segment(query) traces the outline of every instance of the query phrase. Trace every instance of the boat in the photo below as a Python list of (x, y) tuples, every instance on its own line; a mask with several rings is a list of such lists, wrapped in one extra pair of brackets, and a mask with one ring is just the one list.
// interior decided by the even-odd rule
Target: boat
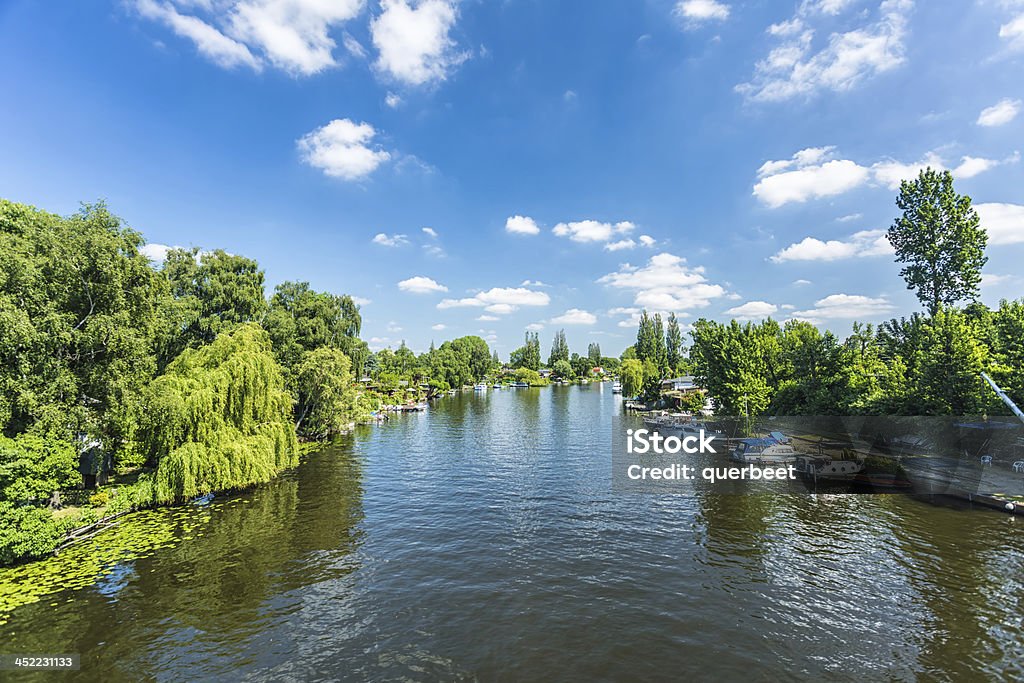
[(474, 386), (474, 390), (477, 391), (486, 391), (488, 387), (489, 386), (485, 383), (479, 383)]
[(511, 388), (529, 388), (529, 383), (522, 381), (518, 381), (510, 384)]
[(493, 389), (501, 389), (502, 387), (503, 386), (499, 383), (495, 382), (492, 386)]
[(726, 435), (702, 421), (695, 420), (689, 413), (663, 413), (647, 415), (644, 419), (644, 425), (664, 436), (699, 436), (701, 432), (710, 437), (724, 439)]
[(741, 439), (731, 454), (733, 460), (749, 464), (760, 465), (785, 465), (795, 463), (799, 455), (792, 446), (778, 443), (776, 440), (768, 438), (747, 438)]
[(612, 394), (622, 394), (622, 384), (618, 381), (614, 381), (612, 385)]
[(864, 470), (864, 461), (857, 459), (834, 459), (826, 455), (801, 455), (796, 456), (795, 469), (807, 478), (816, 481), (852, 481)]

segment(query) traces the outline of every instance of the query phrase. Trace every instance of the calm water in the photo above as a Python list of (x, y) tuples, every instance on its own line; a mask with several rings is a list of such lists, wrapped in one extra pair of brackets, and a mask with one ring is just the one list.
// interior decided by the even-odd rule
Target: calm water
[[(151, 546), (117, 550), (112, 538), (33, 566), (38, 601), (15, 608), (0, 629), (0, 652), (82, 652), (82, 669), (72, 679), (231, 680), (571, 680), (678, 679), (687, 675), (745, 680), (1020, 679), (1024, 676), (1024, 524), (1000, 513), (937, 507), (899, 496), (613, 495), (610, 486), (610, 429), (619, 401), (605, 385), (498, 391), (443, 399), (430, 409), (357, 434), (332, 449), (309, 456), (294, 473), (245, 495), (219, 498), (213, 505), (145, 513), (134, 523), (154, 534)], [(53, 576), (78, 576), (76, 589), (52, 587)]]

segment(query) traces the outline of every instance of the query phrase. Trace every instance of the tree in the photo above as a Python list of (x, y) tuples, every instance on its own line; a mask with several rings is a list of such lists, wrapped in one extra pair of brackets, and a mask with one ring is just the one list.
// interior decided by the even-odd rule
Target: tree
[(296, 431), (305, 437), (316, 439), (328, 439), (346, 431), (357, 418), (357, 394), (351, 372), (351, 361), (339, 349), (322, 346), (312, 351), (307, 351), (295, 369), (294, 378), (296, 405)]
[(592, 366), (589, 358), (578, 354), (574, 353), (569, 361), (575, 376), (579, 378), (590, 378)]
[(620, 379), (624, 395), (630, 397), (638, 396), (642, 390), (644, 381), (643, 363), (637, 359), (624, 359), (620, 368)]
[(220, 249), (204, 252), (194, 248), (189, 250), (173, 249), (169, 251), (162, 269), (171, 287), (172, 294), (179, 302), (179, 309), (182, 320), (178, 323), (179, 333), (173, 336), (161, 353), (162, 366), (174, 358), (184, 349), (209, 343), (220, 333), (245, 322), (262, 322), (268, 308), (264, 295), (264, 273), (254, 260), (228, 253)]
[(666, 332), (666, 362), (669, 372), (675, 373), (679, 371), (681, 365), (683, 340), (678, 321), (674, 313), (670, 313), (668, 320)]
[(636, 358), (645, 362), (649, 361), (656, 370), (660, 378), (667, 368), (667, 355), (664, 330), (661, 315), (656, 313), (652, 318), (645, 309), (641, 315), (638, 328), (637, 341), (635, 347)]
[(540, 364), (540, 346), (538, 333), (526, 331), (525, 336), (525, 340), (523, 346), (513, 351), (510, 357), (510, 364), (514, 369), (523, 368), (527, 368), (535, 371), (539, 370)]
[(572, 379), (574, 375), (572, 366), (568, 360), (560, 359), (552, 367), (553, 375), (562, 379)]
[(140, 234), (128, 228), (102, 204), (86, 205), (76, 214), (65, 218), (0, 199), (0, 432), (13, 436), (29, 431), (70, 441), (75, 433), (85, 432), (102, 440), (105, 449), (113, 451), (131, 442), (140, 412), (139, 394), (155, 373), (154, 340), (166, 326), (160, 319), (161, 308), (169, 299), (166, 283), (139, 251), (144, 241)]
[(341, 350), (352, 362), (354, 372), (360, 372), (368, 355), (366, 344), (358, 338), (361, 328), (361, 315), (358, 307), (347, 294), (342, 296), (312, 290), (308, 283), (286, 281), (277, 286), (270, 302), (264, 325), (271, 337), (276, 357), (285, 369), (290, 369), (298, 363), (304, 353), (320, 347), (327, 347)]
[(905, 264), (900, 273), (931, 315), (935, 315), (941, 306), (976, 299), (981, 279), (981, 271), (987, 260), (984, 254), (988, 239), (968, 196), (958, 194), (954, 191), (952, 174), (948, 171), (939, 172), (929, 168), (921, 171), (915, 180), (902, 182), (896, 206), (903, 212), (890, 228), (886, 237), (895, 249), (897, 262)]
[(588, 357), (593, 368), (594, 367), (602, 367), (602, 359), (600, 345), (596, 342), (591, 342), (588, 346)]
[(292, 398), (286, 390), (280, 368), (272, 353), (269, 335), (258, 325), (247, 323), (219, 335), (209, 345), (187, 350), (167, 366), (165, 374), (154, 380), (146, 392), (146, 412), (141, 437), (145, 453), (157, 469), (152, 482), (153, 502), (162, 503), (186, 500), (207, 492), (241, 488), (269, 480), (283, 470), (297, 465), (297, 446), (291, 406)]
[(564, 329), (558, 331), (554, 337), (547, 365), (552, 368), (560, 360), (568, 361), (570, 356), (570, 351), (566, 339)]

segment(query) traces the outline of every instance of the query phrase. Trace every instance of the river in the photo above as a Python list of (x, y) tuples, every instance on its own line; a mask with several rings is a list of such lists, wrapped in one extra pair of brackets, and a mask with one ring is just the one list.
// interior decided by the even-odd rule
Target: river
[[(620, 403), (607, 384), (585, 386), (493, 391), (441, 399), (425, 413), (402, 415), (383, 426), (362, 428), (334, 447), (306, 456), (301, 465), (278, 480), (243, 494), (218, 497), (211, 505), (139, 512), (118, 528), (55, 558), (0, 572), (0, 651), (10, 653), (81, 653), (81, 670), (57, 675), (70, 680), (546, 680), (569, 681), (703, 678), (757, 680), (943, 680), (1024, 678), (1024, 525), (993, 511), (954, 509), (899, 496), (726, 495), (700, 491), (690, 496), (613, 493), (610, 470), (611, 425)], [(26, 677), (54, 680), (51, 672)]]

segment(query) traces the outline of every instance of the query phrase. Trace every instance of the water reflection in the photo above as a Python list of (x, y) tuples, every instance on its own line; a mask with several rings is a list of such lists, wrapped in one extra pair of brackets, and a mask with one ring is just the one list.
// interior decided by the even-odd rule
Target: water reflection
[(244, 496), (215, 500), (210, 507), (158, 512), (167, 521), (167, 542), (127, 559), (104, 578), (15, 609), (4, 631), (15, 651), (80, 651), (84, 655), (80, 680), (118, 679), (335, 680), (387, 679), (580, 680), (676, 680), (686, 675), (761, 680), (807, 678), (836, 680), (895, 679), (1021, 678), (1024, 656), (1020, 609), (1024, 571), (1024, 529), (997, 513), (941, 508), (900, 496), (720, 495), (698, 480), (691, 495), (630, 495), (611, 492), (611, 425), (620, 399), (598, 385), (468, 393), (437, 401), (427, 413), (404, 415), (380, 427), (362, 429), (331, 450), (309, 456), (293, 474)]

